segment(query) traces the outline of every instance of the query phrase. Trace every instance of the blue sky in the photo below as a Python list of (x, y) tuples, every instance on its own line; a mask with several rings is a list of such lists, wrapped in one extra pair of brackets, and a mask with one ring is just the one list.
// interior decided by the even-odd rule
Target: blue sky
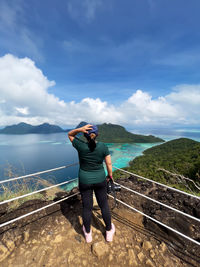
[[(82, 119), (97, 122), (110, 122), (128, 125), (177, 125), (199, 125), (200, 83), (200, 33), (199, 29), (200, 21), (199, 13), (200, 7), (200, 2), (196, 0), (187, 1), (183, 0), (128, 0), (124, 1), (114, 0), (57, 0), (30, 1), (18, 0), (0, 0), (0, 71), (5, 73), (0, 76), (0, 113), (1, 117), (0, 126), (24, 121), (34, 124), (41, 123), (45, 121), (62, 125), (74, 125)], [(15, 91), (16, 97), (11, 94)], [(23, 68), (27, 71), (25, 76)]]

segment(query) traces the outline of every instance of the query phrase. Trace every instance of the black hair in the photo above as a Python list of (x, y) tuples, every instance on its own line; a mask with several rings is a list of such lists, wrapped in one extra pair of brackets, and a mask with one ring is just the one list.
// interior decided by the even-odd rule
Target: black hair
[(96, 137), (94, 138), (89, 137), (91, 136), (87, 136), (88, 144), (88, 146), (91, 152), (93, 152), (95, 150), (96, 146), (96, 142), (95, 141)]

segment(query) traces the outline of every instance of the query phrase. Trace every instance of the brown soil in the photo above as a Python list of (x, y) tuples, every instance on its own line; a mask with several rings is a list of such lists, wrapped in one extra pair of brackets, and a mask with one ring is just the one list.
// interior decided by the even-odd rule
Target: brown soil
[[(85, 242), (82, 231), (81, 208), (80, 196), (68, 200), (28, 217), (2, 229), (0, 235), (0, 266), (5, 267), (40, 267), (89, 266), (99, 266), (103, 267), (126, 266), (141, 266), (139, 267), (152, 266), (161, 267), (198, 266), (198, 262), (188, 257), (184, 257), (184, 253), (175, 253), (175, 249), (170, 246), (169, 241), (165, 243), (163, 237), (160, 233), (156, 234), (153, 230), (144, 227), (144, 220), (142, 216), (127, 209), (120, 205), (112, 211), (112, 215), (113, 221), (116, 227), (116, 234), (112, 243), (105, 242), (105, 229), (99, 210), (94, 210), (92, 223), (93, 239), (92, 243), (88, 244)], [(20, 214), (40, 207), (46, 204), (43, 200), (33, 200), (23, 204), (22, 206), (12, 213), (4, 213), (0, 218), (0, 223)], [(126, 198), (132, 201), (130, 196), (126, 193)], [(112, 207), (113, 203), (111, 200), (110, 204)]]

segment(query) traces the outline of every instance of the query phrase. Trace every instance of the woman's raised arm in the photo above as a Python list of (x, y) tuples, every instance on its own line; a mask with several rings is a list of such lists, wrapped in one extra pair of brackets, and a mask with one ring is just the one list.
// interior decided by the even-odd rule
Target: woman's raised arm
[(88, 124), (84, 126), (79, 128), (74, 129), (68, 132), (68, 136), (70, 141), (73, 142), (74, 139), (77, 134), (81, 132), (86, 133), (90, 130), (92, 129), (92, 125), (90, 124)]

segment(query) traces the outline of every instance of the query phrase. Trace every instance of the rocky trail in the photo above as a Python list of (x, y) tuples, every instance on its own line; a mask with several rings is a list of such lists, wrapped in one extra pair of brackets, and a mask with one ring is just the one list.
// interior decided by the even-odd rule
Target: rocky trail
[[(177, 248), (172, 246), (168, 239), (165, 243), (166, 234), (162, 235), (160, 230), (151, 225), (151, 228), (146, 227), (143, 216), (133, 212), (119, 205), (112, 212), (113, 221), (116, 227), (116, 234), (113, 242), (109, 243), (105, 241), (105, 230), (100, 211), (94, 208), (92, 222), (93, 241), (89, 245), (85, 242), (82, 231), (81, 208), (81, 203), (80, 196), (76, 196), (71, 199), (62, 202), (42, 211), (41, 213), (37, 213), (15, 223), (11, 226), (7, 226), (0, 230), (0, 266), (5, 267), (36, 267), (89, 266), (103, 266), (107, 267), (122, 266), (139, 266), (143, 267), (148, 266), (152, 267), (195, 266), (199, 266), (198, 258), (192, 258), (189, 256), (185, 255), (184, 251), (177, 251)], [(47, 204), (40, 200), (32, 200), (26, 202), (16, 210), (14, 212), (15, 216), (19, 215), (35, 209)], [(138, 199), (131, 195), (122, 191), (117, 196), (129, 201), (129, 203), (135, 202), (136, 206), (139, 205)], [(1, 213), (0, 223), (11, 218), (13, 213)], [(126, 180), (121, 182), (130, 184), (131, 180)], [(113, 205), (112, 199), (109, 205)], [(141, 201), (140, 206), (145, 205)]]

